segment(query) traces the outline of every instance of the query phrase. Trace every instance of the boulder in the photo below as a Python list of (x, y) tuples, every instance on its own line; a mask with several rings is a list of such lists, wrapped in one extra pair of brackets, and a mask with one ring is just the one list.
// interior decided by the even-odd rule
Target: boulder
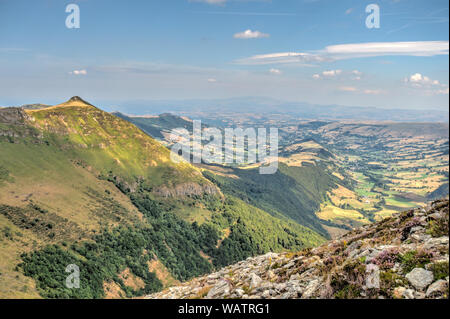
[(230, 291), (229, 283), (226, 281), (225, 280), (221, 280), (209, 291), (206, 298), (209, 299), (215, 298), (219, 298), (223, 296), (228, 295)]
[(411, 272), (406, 275), (406, 277), (411, 284), (417, 289), (418, 289), (422, 290), (426, 288), (432, 283), (434, 278), (433, 273), (422, 268), (414, 268)]
[(259, 287), (262, 282), (262, 280), (259, 276), (254, 273), (251, 274), (250, 288), (253, 289)]
[(315, 292), (316, 292), (320, 285), (320, 281), (317, 279), (311, 281), (303, 292), (302, 294), (302, 298), (307, 299), (313, 297)]
[(366, 278), (366, 287), (369, 289), (379, 289), (380, 287), (380, 271), (378, 266), (374, 264), (368, 264), (366, 268), (367, 277)]
[(426, 297), (429, 298), (434, 298), (443, 296), (448, 295), (448, 282), (444, 280), (438, 280), (429, 286), (426, 292)]

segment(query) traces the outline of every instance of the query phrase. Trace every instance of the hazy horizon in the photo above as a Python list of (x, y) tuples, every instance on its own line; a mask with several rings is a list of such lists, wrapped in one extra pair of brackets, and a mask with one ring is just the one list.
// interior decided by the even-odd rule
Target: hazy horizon
[(174, 0), (169, 3), (160, 1), (134, 1), (132, 5), (124, 1), (71, 1), (79, 7), (80, 27), (69, 29), (65, 23), (69, 15), (65, 10), (68, 3), (55, 1), (4, 1), (0, 2), (0, 104), (57, 103), (77, 94), (90, 101), (122, 103), (126, 101), (155, 100), (225, 99), (248, 96), (255, 96), (320, 105), (338, 105), (397, 109), (448, 110), (448, 25), (448, 2), (443, 0), (427, 1), (378, 1), (380, 16), (380, 28), (369, 28), (366, 24), (368, 2), (342, 1), (246, 1)]

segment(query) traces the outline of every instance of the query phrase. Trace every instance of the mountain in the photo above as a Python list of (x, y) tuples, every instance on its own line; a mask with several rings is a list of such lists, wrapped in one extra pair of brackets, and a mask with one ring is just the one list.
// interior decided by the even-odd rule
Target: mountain
[[(445, 197), (448, 193), (448, 123), (414, 123), (346, 120), (340, 121), (320, 120), (308, 121), (287, 115), (268, 116), (263, 114), (230, 114), (219, 112), (202, 117), (202, 124), (215, 126), (222, 130), (229, 127), (234, 128), (277, 127), (279, 132), (279, 170), (271, 176), (259, 175), (256, 165), (195, 165), (202, 169), (203, 175), (219, 187), (224, 194), (237, 197), (280, 218), (286, 217), (311, 228), (325, 236), (334, 236), (354, 227), (381, 219), (405, 208), (424, 205), (427, 201)], [(192, 132), (192, 120), (178, 116), (164, 114), (159, 116), (128, 116), (128, 120), (148, 132), (153, 131), (165, 145), (172, 145), (168, 134), (173, 128), (183, 127)]]
[[(157, 291), (168, 285), (207, 273), (234, 262), (271, 251), (292, 251), (320, 244), (326, 239), (316, 231), (286, 218), (272, 215), (230, 194), (225, 194), (202, 174), (202, 170), (187, 163), (173, 163), (170, 159), (170, 151), (130, 122), (103, 111), (78, 97), (74, 97), (66, 102), (53, 106), (38, 109), (0, 108), (0, 268), (0, 298), (114, 298), (138, 296)], [(81, 289), (70, 289), (65, 286), (66, 266), (76, 264), (80, 269)]]
[[(322, 202), (326, 200), (328, 192), (335, 188), (341, 181), (332, 175), (332, 171), (322, 164), (316, 165), (310, 165), (299, 167), (280, 164), (277, 172), (272, 175), (261, 175), (258, 168), (245, 167), (224, 167), (220, 165), (203, 165), (195, 165), (201, 168), (204, 176), (215, 184), (225, 194), (236, 197), (248, 203), (265, 211), (278, 218), (288, 218), (312, 229), (325, 237), (329, 235), (323, 227), (323, 222), (315, 214)], [(118, 113), (112, 113), (131, 122), (149, 134), (169, 144), (168, 136), (170, 131), (177, 128), (185, 128), (192, 133), (193, 129), (192, 120), (172, 114), (162, 114), (158, 116), (139, 117), (133, 116), (128, 116)], [(326, 153), (325, 149), (321, 148), (319, 152)], [(326, 221), (328, 225), (333, 224)]]
[[(431, 108), (427, 110), (408, 109), (406, 105), (404, 109), (333, 105), (320, 105), (297, 101), (286, 101), (264, 97), (236, 97), (238, 98), (218, 99), (167, 100), (132, 101), (123, 101), (120, 106), (111, 107), (112, 110), (124, 113), (140, 115), (149, 114), (157, 114), (167, 112), (175, 113), (197, 118), (202, 116), (207, 117), (223, 114), (236, 117), (236, 114), (244, 114), (251, 115), (255, 117), (265, 116), (270, 117), (275, 115), (294, 116), (305, 119), (318, 120), (341, 120), (346, 119), (361, 120), (384, 121), (417, 122), (439, 122), (444, 121), (448, 122), (448, 110), (439, 110)], [(104, 101), (104, 105), (113, 105), (112, 102)]]
[(323, 227), (324, 222), (319, 219), (314, 213), (319, 210), (321, 203), (327, 199), (327, 193), (337, 187), (340, 181), (329, 171), (325, 165), (305, 165), (301, 167), (289, 166), (280, 162), (278, 171), (272, 175), (260, 175), (257, 168), (242, 169), (236, 168), (229, 168), (226, 175), (213, 166), (205, 166), (204, 175), (213, 182), (226, 194), (237, 197), (250, 204), (266, 211), (275, 216), (281, 216), (291, 219), (316, 231), (328, 238), (328, 233)]
[(179, 128), (185, 128), (192, 133), (193, 128), (193, 124), (192, 120), (169, 113), (165, 113), (158, 116), (128, 116), (123, 114), (119, 112), (113, 112), (112, 114), (134, 124), (148, 134), (153, 137), (157, 139), (163, 140), (167, 137), (171, 130)]
[(427, 207), (403, 212), (381, 222), (365, 226), (316, 248), (293, 253), (271, 253), (246, 260), (222, 269), (217, 272), (145, 297), (149, 299), (159, 298), (206, 299), (287, 299), (295, 298), (310, 299), (324, 298), (343, 299), (372, 299), (448, 299), (449, 295), (449, 203), (448, 199), (434, 202)]

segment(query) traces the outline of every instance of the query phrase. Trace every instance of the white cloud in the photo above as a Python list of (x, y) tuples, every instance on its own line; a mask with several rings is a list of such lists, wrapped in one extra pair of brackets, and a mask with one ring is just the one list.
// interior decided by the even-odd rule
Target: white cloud
[(422, 89), (425, 94), (430, 95), (439, 95), (443, 94), (444, 95), (449, 94), (449, 88), (447, 84), (441, 84), (438, 80), (434, 80), (420, 73), (415, 73), (409, 77), (404, 79), (404, 82), (408, 85), (416, 89)]
[(281, 70), (273, 68), (272, 68), (268, 71), (272, 74), (278, 75), (282, 74)]
[(259, 31), (253, 31), (249, 29), (246, 31), (234, 34), (234, 38), (237, 39), (248, 39), (267, 38), (271, 36), (268, 34), (263, 33)]
[(207, 81), (210, 83), (216, 83), (217, 81), (217, 79), (213, 78), (209, 78)]
[(359, 90), (358, 88), (351, 86), (342, 86), (338, 88), (340, 91), (349, 92), (355, 92), (362, 93), (370, 95), (376, 95), (383, 94), (384, 92), (383, 90), (375, 89), (369, 89)]
[(352, 70), (354, 71), (351, 71), (352, 76), (353, 75), (352, 79), (357, 81), (361, 80), (361, 77), (363, 73), (361, 71), (357, 70)]
[(413, 84), (415, 86), (421, 86), (440, 85), (439, 81), (430, 79), (428, 76), (423, 75), (419, 73), (416, 73), (405, 79), (405, 82)]
[(448, 55), (449, 51), (449, 41), (417, 41), (415, 42), (382, 42), (362, 43), (338, 45), (327, 46), (324, 50), (325, 53), (333, 56), (337, 59), (342, 58), (342, 59), (358, 57), (386, 56), (393, 55), (422, 56)]
[(447, 87), (448, 88), (438, 90), (437, 89), (436, 94), (440, 94), (449, 95), (449, 88)]
[(221, 5), (225, 4), (227, 0), (189, 0), (189, 2), (196, 2), (205, 3), (213, 5)]
[(390, 56), (424, 56), (449, 55), (449, 41), (417, 41), (415, 42), (383, 42), (361, 43), (337, 45), (328, 46), (321, 50), (308, 52), (286, 52), (258, 55), (235, 61), (240, 64), (270, 64), (293, 63), (313, 63), (365, 57)]
[(339, 88), (340, 91), (351, 92), (356, 92), (357, 90), (357, 88), (348, 86), (344, 86)]
[(310, 66), (312, 63), (325, 61), (325, 58), (320, 56), (308, 53), (284, 52), (286, 53), (277, 53), (271, 54), (257, 55), (247, 58), (241, 59), (234, 62), (238, 64), (253, 65), (277, 64), (294, 63), (298, 63)]
[(383, 93), (383, 91), (382, 90), (374, 89), (368, 89), (364, 90), (365, 95), (366, 94), (373, 95), (378, 95)]
[(87, 71), (84, 69), (80, 70), (74, 70), (70, 72), (69, 73), (69, 74), (76, 75), (87, 75)]
[(314, 79), (329, 78), (333, 78), (337, 76), (342, 74), (343, 72), (344, 71), (337, 69), (339, 70), (328, 70), (324, 71), (320, 74), (314, 74), (313, 77)]
[(341, 74), (342, 72), (342, 70), (328, 70), (330, 71), (326, 71), (322, 72), (322, 75), (325, 77), (334, 77)]
[(438, 80), (433, 80), (428, 77), (423, 75), (419, 73), (416, 73), (405, 79), (405, 82), (411, 84), (411, 85), (416, 87), (433, 86), (439, 86), (441, 85)]

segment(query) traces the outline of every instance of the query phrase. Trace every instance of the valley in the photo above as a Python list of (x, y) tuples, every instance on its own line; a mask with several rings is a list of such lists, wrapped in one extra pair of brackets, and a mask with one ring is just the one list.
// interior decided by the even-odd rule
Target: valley
[[(134, 117), (116, 113), (107, 113), (78, 97), (74, 97), (66, 102), (53, 106), (35, 104), (21, 108), (1, 108), (0, 114), (0, 298), (130, 298), (143, 296), (255, 256), (271, 252), (280, 253), (295, 252), (314, 247), (359, 227), (383, 220), (404, 210), (425, 205), (428, 201), (448, 196), (448, 124), (312, 121), (286, 117), (269, 119), (258, 117), (239, 118), (221, 123), (220, 130), (230, 127), (279, 127), (279, 162), (276, 174), (261, 175), (257, 164), (220, 164), (173, 162), (170, 157), (171, 140), (167, 139), (172, 129), (183, 128), (192, 131), (192, 118), (170, 114)], [(69, 289), (64, 284), (68, 264), (77, 264), (81, 271), (81, 289)], [(202, 118), (203, 127), (212, 127), (218, 123), (214, 118)]]
[[(103, 111), (78, 97), (73, 97), (68, 101), (54, 106), (34, 109), (4, 108), (0, 110), (0, 238), (2, 260), (0, 267), (0, 298), (80, 298), (129, 297), (140, 296), (160, 289), (171, 282), (186, 280), (248, 257), (272, 251), (297, 250), (314, 246), (326, 240), (324, 234), (286, 218), (279, 218), (234, 196), (224, 193), (201, 173), (200, 169), (186, 163), (173, 163), (169, 158), (170, 151), (154, 139), (130, 123)], [(81, 289), (71, 290), (65, 286), (66, 268), (70, 263), (79, 265), (81, 272)]]
[[(279, 127), (279, 153), (280, 171), (274, 176), (285, 175), (291, 177), (300, 176), (299, 183), (307, 186), (317, 197), (314, 203), (308, 202), (308, 218), (318, 217), (314, 221), (322, 231), (325, 227), (329, 235), (341, 234), (346, 230), (386, 218), (399, 211), (424, 205), (431, 200), (448, 196), (449, 130), (448, 123), (408, 123), (344, 120), (340, 121), (318, 120), (303, 120), (287, 114), (259, 115), (243, 114), (239, 117), (221, 116), (211, 113), (195, 114), (208, 126), (216, 125), (221, 129), (229, 127)], [(215, 179), (223, 188), (225, 182), (231, 185), (230, 192), (240, 192), (239, 197), (250, 201), (264, 202), (258, 191), (265, 194), (276, 194), (269, 201), (282, 210), (283, 214), (295, 219), (284, 204), (296, 196), (284, 190), (291, 189), (288, 180), (275, 184), (276, 177), (272, 177), (269, 183), (261, 182), (261, 177), (250, 173), (255, 170), (255, 165), (244, 165), (228, 167), (201, 164), (200, 168), (207, 172), (206, 175), (213, 174)], [(151, 120), (128, 118), (144, 130), (150, 125), (149, 135), (162, 127), (153, 124), (169, 116), (165, 114)], [(243, 194), (242, 191), (256, 185), (263, 188), (269, 184), (275, 187), (262, 191), (253, 189), (254, 194)], [(320, 180), (317, 175), (312, 178), (301, 174), (307, 170), (320, 172), (328, 176), (324, 179)], [(172, 123), (181, 123), (188, 129), (190, 122), (185, 118), (177, 117), (182, 123), (175, 121), (176, 115), (171, 115)], [(326, 187), (307, 185), (311, 180), (319, 184), (325, 183)], [(158, 134), (163, 143), (170, 144), (163, 134)], [(298, 202), (294, 207), (303, 207)], [(269, 212), (274, 210), (266, 207)], [(305, 211), (304, 207), (298, 211)]]

